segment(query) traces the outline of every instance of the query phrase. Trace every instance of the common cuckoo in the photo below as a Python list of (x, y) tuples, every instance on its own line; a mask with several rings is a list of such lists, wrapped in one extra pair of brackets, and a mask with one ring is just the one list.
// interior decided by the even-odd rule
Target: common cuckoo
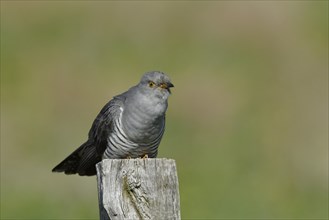
[(66, 174), (78, 174), (82, 176), (89, 176), (97, 174), (95, 164), (104, 159), (119, 159), (145, 157), (156, 158), (159, 145), (165, 129), (165, 115), (168, 104), (167, 100), (171, 92), (170, 89), (173, 85), (167, 75), (158, 71), (154, 71), (145, 73), (138, 84), (122, 94), (116, 96), (104, 106), (94, 121), (88, 135), (88, 140), (54, 168), (52, 172), (63, 172)]

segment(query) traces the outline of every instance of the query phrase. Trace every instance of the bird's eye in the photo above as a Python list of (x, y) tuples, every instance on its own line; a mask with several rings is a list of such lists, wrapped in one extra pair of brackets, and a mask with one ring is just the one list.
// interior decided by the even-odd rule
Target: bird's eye
[(148, 84), (150, 88), (151, 86), (151, 88), (155, 86), (155, 83), (152, 81), (151, 80)]

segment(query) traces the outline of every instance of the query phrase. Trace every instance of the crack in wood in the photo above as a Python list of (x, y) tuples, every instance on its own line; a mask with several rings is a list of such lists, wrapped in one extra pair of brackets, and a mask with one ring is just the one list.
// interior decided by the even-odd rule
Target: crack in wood
[(131, 169), (126, 172), (126, 173), (124, 177), (124, 181), (126, 186), (126, 190), (128, 193), (131, 199), (133, 205), (136, 211), (142, 220), (143, 219), (151, 219), (150, 209), (149, 200), (146, 192), (142, 186), (140, 176), (137, 175), (138, 172), (135, 172), (135, 170)]
[(99, 199), (100, 217), (101, 220), (116, 220), (123, 219), (127, 220), (136, 219), (167, 219), (180, 220), (180, 207), (179, 200), (178, 181), (175, 161), (170, 159), (149, 158), (147, 159), (106, 159), (97, 164), (97, 175)]

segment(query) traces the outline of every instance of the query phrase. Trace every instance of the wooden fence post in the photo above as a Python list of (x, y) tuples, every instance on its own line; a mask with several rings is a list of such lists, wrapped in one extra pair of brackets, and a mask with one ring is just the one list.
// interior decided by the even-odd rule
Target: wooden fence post
[(180, 219), (180, 205), (177, 173), (175, 161), (171, 159), (149, 158), (145, 159), (107, 159), (103, 160), (96, 165), (97, 171), (98, 192), (100, 215), (100, 220), (131, 219)]

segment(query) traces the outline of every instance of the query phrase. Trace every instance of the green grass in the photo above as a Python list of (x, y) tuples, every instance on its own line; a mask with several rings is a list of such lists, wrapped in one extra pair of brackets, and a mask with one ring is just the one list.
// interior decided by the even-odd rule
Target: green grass
[(175, 87), (169, 101), (166, 132), (160, 148), (159, 157), (175, 158), (178, 166), (181, 200), (181, 213), (183, 218), (328, 218), (328, 3), (324, 1), (308, 2), (228, 2), (224, 1), (214, 2), (66, 2), (46, 1), (19, 2), (1, 1), (1, 218), (60, 219), (77, 218), (98, 218), (96, 179), (54, 174), (49, 171), (84, 141), (93, 120), (103, 105), (113, 96), (124, 91), (136, 83), (145, 71), (160, 70), (167, 72), (171, 77)]

